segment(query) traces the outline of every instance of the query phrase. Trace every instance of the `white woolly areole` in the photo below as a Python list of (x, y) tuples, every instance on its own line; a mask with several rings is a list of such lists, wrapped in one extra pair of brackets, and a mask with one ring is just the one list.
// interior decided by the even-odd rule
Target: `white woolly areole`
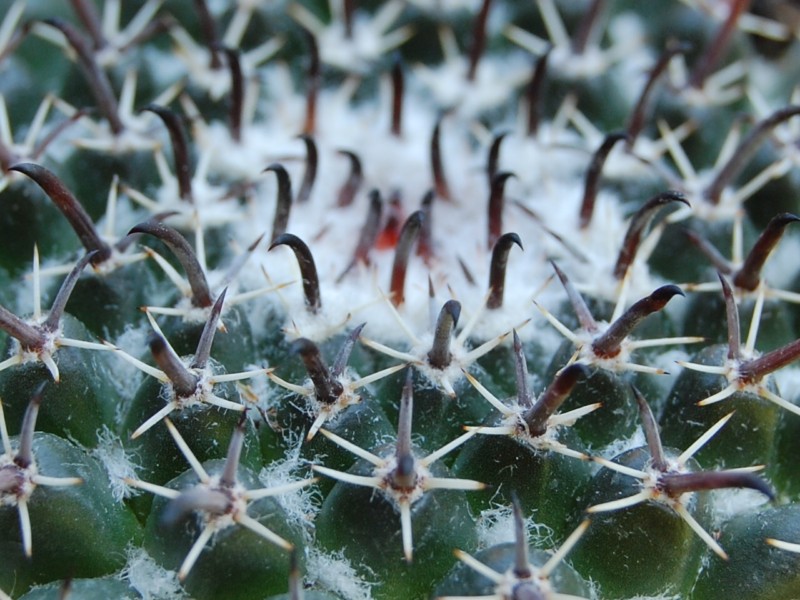
[[(750, 489), (739, 489), (732, 488), (716, 490), (713, 494), (708, 494), (711, 501), (714, 528), (719, 528), (736, 515), (753, 510), (768, 504), (769, 500), (761, 492)], [(731, 552), (736, 548), (730, 548)]]
[(632, 449), (646, 446), (647, 443), (643, 429), (638, 426), (636, 430), (629, 438), (620, 438), (599, 449), (597, 449), (602, 457), (610, 460), (619, 455)]
[(372, 600), (371, 588), (378, 583), (374, 581), (365, 581), (345, 558), (342, 552), (326, 553), (314, 547), (308, 547), (306, 558), (308, 574), (306, 578), (311, 583), (329, 590), (347, 600)]
[(797, 256), (800, 255), (800, 238), (796, 235), (784, 235), (781, 239), (781, 241), (773, 251), (765, 265), (763, 271), (763, 276), (764, 280), (768, 281), (771, 288), (778, 289), (793, 289), (794, 280), (797, 275)]
[[(286, 513), (290, 521), (298, 525), (308, 538), (309, 529), (312, 519), (316, 516), (322, 501), (319, 490), (314, 486), (306, 486), (296, 490), (274, 496), (274, 500)], [(274, 488), (298, 482), (308, 478), (309, 468), (301, 462), (300, 456), (301, 444), (297, 443), (287, 451), (287, 458), (280, 460), (275, 460), (261, 470), (258, 476), (259, 482), (266, 488)], [(310, 542), (310, 538), (305, 541)]]
[[(477, 519), (476, 526), (479, 548), (487, 548), (505, 543), (513, 543), (515, 539), (515, 526), (513, 510), (510, 506), (497, 506), (493, 508), (484, 510)], [(557, 544), (553, 536), (553, 529), (544, 524), (535, 522), (535, 512), (524, 521), (525, 528), (528, 533), (530, 545), (539, 548), (552, 548)]]
[(115, 501), (122, 502), (123, 500), (139, 493), (138, 489), (126, 484), (125, 480), (137, 480), (137, 470), (139, 466), (132, 459), (123, 446), (121, 439), (105, 425), (98, 435), (98, 446), (91, 451), (92, 455), (102, 464), (108, 475), (110, 490)]
[(121, 573), (121, 578), (125, 580), (141, 595), (144, 600), (179, 600), (186, 597), (178, 581), (176, 572), (165, 569), (159, 565), (142, 547), (132, 547), (128, 549), (127, 563)]
[(800, 398), (800, 368), (795, 367), (785, 367), (777, 371), (773, 374), (778, 388), (784, 397), (789, 398)]

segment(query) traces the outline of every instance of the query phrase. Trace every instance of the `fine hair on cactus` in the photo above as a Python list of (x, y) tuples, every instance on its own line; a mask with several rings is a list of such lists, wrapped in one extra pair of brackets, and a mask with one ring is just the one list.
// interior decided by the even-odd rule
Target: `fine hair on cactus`
[(0, 599), (405, 600), (481, 598), (499, 600), (800, 599), (800, 86), (800, 1), (787, 0), (3, 0), (0, 14)]

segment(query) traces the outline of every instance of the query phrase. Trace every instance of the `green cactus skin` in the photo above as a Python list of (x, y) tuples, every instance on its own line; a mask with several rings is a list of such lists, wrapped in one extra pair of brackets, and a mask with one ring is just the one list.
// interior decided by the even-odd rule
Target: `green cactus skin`
[(16, 274), (29, 261), (34, 243), (38, 245), (41, 251), (47, 255), (51, 253), (61, 253), (72, 249), (68, 229), (54, 209), (48, 205), (49, 201), (42, 198), (32, 183), (14, 186), (4, 191), (4, 209), (2, 219), (2, 230), (5, 236), (0, 264)]
[[(536, 511), (537, 522), (551, 528), (555, 537), (559, 539), (565, 534), (569, 516), (579, 509), (576, 504), (581, 497), (590, 479), (590, 467), (588, 463), (572, 457), (568, 457), (551, 450), (535, 450), (522, 441), (493, 436), (477, 436), (466, 444), (453, 467), (454, 476), (483, 481), (496, 491), (490, 496), (486, 494), (469, 496), (470, 504), (476, 513), (499, 503), (508, 504), (515, 493), (525, 511)], [(559, 437), (559, 441), (574, 451), (579, 447), (577, 437), (567, 432)]]
[(85, 578), (102, 576), (118, 570), (125, 564), (126, 546), (142, 539), (142, 530), (131, 512), (114, 500), (108, 487), (106, 473), (100, 463), (80, 448), (62, 438), (46, 433), (35, 433), (33, 452), (40, 473), (51, 477), (80, 477), (83, 484), (67, 487), (39, 486), (33, 493), (28, 506), (32, 528), (33, 559), (26, 558), (22, 551), (19, 526), (16, 510), (5, 509), (0, 515), (3, 534), (0, 544), (0, 583), (3, 589), (23, 591), (36, 582), (77, 577)]
[[(450, 396), (442, 390), (429, 383), (423, 383), (415, 394), (415, 408), (412, 429), (419, 437), (419, 443), (426, 451), (434, 451), (462, 433), (464, 424), (480, 422), (486, 418), (489, 410), (488, 406), (464, 380), (456, 386), (456, 396)], [(378, 393), (379, 397), (386, 399), (395, 398), (394, 404), (396, 404), (401, 389), (395, 381), (384, 385)], [(390, 419), (397, 414), (395, 406), (388, 406), (385, 410)]]
[[(703, 600), (733, 591), (758, 600), (775, 600), (797, 596), (798, 554), (769, 545), (766, 540), (775, 538), (790, 542), (798, 538), (799, 514), (796, 505), (786, 505), (741, 515), (730, 520), (722, 529), (720, 539), (730, 547), (736, 547), (738, 551), (728, 562), (712, 558), (710, 564), (700, 575), (694, 591), (694, 597)], [(758, 569), (749, 568), (754, 564), (761, 565)]]
[[(702, 464), (717, 467), (726, 467), (741, 466), (768, 464), (771, 458), (781, 412), (777, 406), (752, 393), (740, 392), (721, 402), (710, 406), (696, 406), (698, 402), (724, 389), (729, 384), (723, 376), (687, 371), (680, 375), (666, 403), (660, 422), (664, 443), (674, 447), (685, 447), (723, 416), (733, 412), (731, 427), (720, 433), (719, 437), (701, 451), (697, 458)], [(717, 345), (703, 349), (692, 360), (701, 364), (716, 365), (724, 364), (727, 354), (727, 346)]]
[[(773, 460), (768, 469), (770, 478), (774, 483), (779, 494), (793, 501), (800, 499), (800, 485), (794, 475), (795, 471), (791, 463)], [(775, 456), (790, 455), (796, 451), (800, 442), (800, 420), (794, 418), (793, 414), (783, 414), (778, 424), (776, 433)]]
[[(627, 450), (611, 461), (595, 457), (605, 468), (596, 475), (587, 494), (589, 505), (585, 512), (598, 516), (599, 525), (592, 528), (576, 554), (574, 564), (583, 566), (601, 586), (604, 597), (623, 597), (631, 576), (640, 577), (636, 587), (650, 594), (676, 593), (685, 597), (692, 588), (703, 551), (700, 541), (722, 559), (727, 560), (726, 552), (706, 531), (712, 516), (711, 503), (697, 492), (727, 488), (751, 488), (774, 500), (774, 493), (766, 482), (747, 470), (701, 471), (694, 457), (730, 420), (731, 414), (718, 421), (682, 452), (664, 448), (654, 416), (643, 395), (633, 388), (648, 446)], [(640, 565), (632, 571), (621, 571), (616, 567), (620, 562)]]
[[(203, 551), (185, 581), (185, 589), (195, 598), (223, 598), (262, 597), (285, 590), (285, 576), (289, 571), (289, 553), (243, 527), (230, 527), (219, 532), (212, 546)], [(160, 564), (169, 569), (178, 569), (200, 533), (202, 523), (191, 516), (170, 526), (162, 522), (166, 500), (156, 497), (145, 527), (144, 546)], [(296, 525), (292, 525), (274, 498), (265, 498), (249, 503), (248, 515), (297, 547), (302, 548), (301, 532)], [(196, 482), (196, 473), (189, 471), (167, 483), (166, 488), (182, 489)], [(245, 468), (239, 468), (239, 481), (249, 489), (259, 487), (256, 475)], [(222, 468), (221, 461), (209, 461), (203, 465), (211, 475)]]
[[(299, 408), (306, 399), (289, 396), (283, 400), (283, 407), (279, 407), (271, 419), (271, 425), (263, 427), (259, 431), (262, 455), (268, 459), (281, 459), (296, 441), (290, 438), (299, 434), (307, 434), (301, 450), (301, 458), (310, 461), (321, 454), (327, 456), (325, 465), (338, 470), (348, 470), (356, 460), (352, 455), (319, 433), (309, 440), (307, 436), (314, 422), (305, 411)], [(381, 409), (375, 406), (376, 400), (371, 398), (362, 398), (360, 403), (346, 408), (332, 420), (325, 423), (325, 429), (359, 446), (370, 448), (382, 445), (393, 435), (393, 428)], [(328, 492), (333, 485), (333, 481), (319, 481), (320, 488)]]
[(121, 316), (130, 315), (146, 302), (149, 295), (151, 298), (158, 286), (151, 265), (143, 262), (126, 266), (106, 274), (98, 273), (86, 273), (79, 279), (67, 305), (67, 312), (82, 321), (94, 335), (105, 339), (122, 334), (132, 323)]
[[(484, 595), (491, 596), (495, 591), (495, 587), (491, 581), (483, 575), (472, 570), (463, 564), (458, 564), (437, 589), (436, 596), (475, 596)], [(562, 594), (569, 594), (575, 597), (586, 597), (589, 593), (587, 585), (577, 573), (567, 565), (561, 564), (551, 575), (549, 579), (553, 589)], [(515, 548), (512, 542), (491, 547), (476, 553), (474, 558), (487, 566), (500, 573), (506, 573), (513, 565)], [(530, 549), (532, 564), (544, 565), (551, 555), (537, 549)]]
[(576, 434), (584, 446), (602, 447), (616, 440), (630, 437), (635, 432), (638, 419), (633, 398), (630, 391), (630, 383), (618, 374), (600, 368), (593, 369), (588, 378), (578, 384), (563, 407), (565, 411), (572, 410), (597, 403), (602, 403), (601, 408), (593, 414), (577, 422), (574, 427)]
[[(684, 520), (670, 508), (656, 503), (645, 503), (629, 509), (592, 515), (592, 525), (573, 556), (577, 568), (591, 573), (591, 577), (599, 583), (604, 598), (624, 598), (632, 577), (637, 577), (636, 586), (645, 595), (672, 594), (687, 595), (693, 584), (705, 546)], [(596, 476), (582, 502), (589, 506), (624, 498), (640, 491), (629, 476), (603, 469)], [(645, 466), (650, 457), (645, 447), (628, 451), (614, 460), (621, 464), (639, 469)], [(706, 528), (709, 524), (710, 512), (707, 500), (696, 495), (688, 508), (697, 521)], [(619, 570), (619, 563), (631, 565), (630, 569)]]
[[(239, 418), (239, 413), (214, 407), (198, 406), (182, 410), (171, 418), (199, 460), (204, 461), (224, 457)], [(125, 447), (136, 457), (138, 474), (143, 480), (162, 485), (173, 479), (185, 470), (185, 460), (176, 447), (166, 428), (160, 423), (135, 439), (126, 440)], [(126, 426), (124, 430), (128, 436), (149, 417), (164, 406), (161, 394), (162, 385), (148, 379), (137, 394), (129, 414), (129, 421), (132, 426)], [(262, 459), (256, 433), (251, 426), (245, 440), (242, 462), (256, 469), (261, 465)], [(130, 500), (139, 518), (145, 518), (151, 511), (151, 496), (141, 495)]]
[[(740, 320), (747, 323), (758, 323), (757, 338), (754, 347), (763, 352), (785, 345), (793, 341), (791, 321), (791, 308), (783, 302), (763, 299), (768, 293), (768, 283), (762, 278), (762, 269), (779, 242), (787, 226), (797, 221), (798, 217), (790, 213), (783, 213), (772, 218), (745, 257), (740, 242), (733, 249), (737, 264), (717, 255), (712, 262), (713, 253), (706, 257), (722, 272), (732, 278), (733, 285), (740, 298), (738, 304), (741, 313)], [(720, 342), (724, 341), (727, 331), (722, 321), (714, 316), (725, 313), (724, 299), (717, 295), (707, 299), (698, 294), (691, 302), (684, 324), (686, 332), (702, 330), (707, 340)], [(701, 245), (704, 241), (692, 234), (694, 243)], [(755, 315), (757, 309), (761, 314)]]
[[(783, 302), (767, 301), (762, 308), (756, 348), (760, 351), (765, 352), (793, 341), (792, 337), (793, 327), (791, 311)], [(691, 317), (686, 319), (685, 323), (686, 333), (702, 331), (705, 337), (716, 342), (721, 343), (725, 341), (726, 333), (723, 321), (718, 317), (724, 313), (724, 305), (719, 297), (709, 298), (709, 294), (697, 294), (693, 299), (688, 311)], [(747, 299), (740, 304), (742, 323), (750, 323), (755, 305), (755, 299)]]
[[(800, 358), (798, 220), (800, 9), (790, 0), (224, 0), (6, 0), (0, 3), (0, 341), (6, 352), (0, 359), (0, 599), (37, 598), (420, 600), (457, 595), (513, 600), (752, 597), (770, 599), (800, 598), (800, 480), (796, 466), (800, 428)], [(669, 448), (683, 448), (687, 480), (668, 470), (652, 416), (640, 425), (642, 399), (645, 392)], [(32, 493), (21, 483), (34, 469), (40, 470)], [(752, 489), (705, 493), (730, 484)], [(651, 498), (640, 491), (657, 478)]]
[[(412, 372), (408, 371), (403, 388), (398, 421), (397, 439), (393, 444), (377, 448), (374, 453), (355, 449), (346, 442), (333, 440), (362, 457), (345, 473), (338, 473), (328, 468), (316, 467), (317, 472), (339, 480), (324, 502), (316, 523), (318, 539), (323, 546), (335, 552), (344, 538), (352, 541), (345, 550), (345, 556), (368, 571), (379, 574), (382, 580), (381, 588), (373, 593), (385, 598), (423, 596), (452, 566), (454, 558), (443, 552), (444, 548), (461, 545), (472, 549), (476, 543), (471, 516), (463, 489), (479, 494), (485, 485), (475, 481), (450, 478), (448, 469), (439, 460), (458, 446), (469, 433), (430, 454), (412, 446), (413, 410), (414, 401)], [(403, 568), (397, 569), (398, 556), (406, 562)], [(323, 430), (327, 438), (332, 436)]]
[[(344, 549), (345, 556), (369, 573), (375, 573), (382, 581), (381, 588), (373, 591), (376, 597), (386, 598), (413, 597), (424, 597), (454, 564), (453, 547), (473, 549), (476, 542), (465, 492), (450, 490), (438, 490), (426, 493), (410, 510), (415, 552), (411, 562), (404, 561), (400, 518), (396, 508), (385, 498), (373, 490), (338, 482), (326, 499), (316, 523), (318, 541), (326, 548), (332, 551), (339, 549), (343, 539), (351, 540)], [(360, 461), (347, 472), (365, 475), (371, 471), (369, 462)], [(437, 477), (447, 477), (447, 471), (443, 466), (431, 471)]]
[(579, 574), (563, 563), (564, 558), (580, 540), (589, 525), (588, 520), (580, 524), (566, 539), (562, 546), (550, 555), (538, 549), (531, 549), (528, 545), (528, 536), (522, 507), (517, 497), (512, 498), (514, 526), (514, 542), (496, 545), (482, 550), (474, 556), (460, 550), (455, 553), (461, 563), (453, 569), (439, 587), (436, 595), (451, 598), (465, 595), (504, 596), (519, 598), (585, 598), (588, 593), (588, 587)]
[[(483, 495), (472, 495), (469, 500), (474, 511), (479, 513), (497, 503), (505, 504), (513, 500), (527, 512), (536, 511), (538, 522), (552, 529), (554, 537), (560, 538), (568, 533), (564, 528), (573, 512), (578, 509), (574, 502), (582, 495), (590, 477), (589, 456), (584, 453), (585, 448), (574, 429), (578, 416), (563, 417), (561, 409), (590, 370), (579, 364), (570, 365), (534, 400), (528, 390), (526, 365), (519, 337), (514, 333), (517, 392), (510, 405), (500, 402), (473, 377), (469, 381), (503, 414), (472, 428), (478, 434), (466, 442), (452, 469), (458, 477), (482, 481), (495, 490), (491, 499)], [(597, 410), (597, 404), (577, 408), (579, 414)]]
[[(243, 371), (256, 355), (252, 341), (253, 337), (246, 315), (237, 307), (233, 307), (224, 314), (225, 332), (218, 332), (214, 339), (214, 357), (233, 372)], [(187, 323), (178, 321), (165, 327), (163, 331), (178, 355), (192, 354), (196, 348), (203, 329), (204, 323)]]
[[(0, 372), (0, 395), (3, 399), (10, 429), (14, 433), (18, 433), (17, 424), (22, 423), (22, 416), (34, 390), (44, 382), (51, 382), (45, 389), (43, 406), (38, 422), (38, 429), (76, 440), (86, 447), (94, 447), (97, 443), (97, 431), (113, 425), (117, 408), (114, 401), (115, 395), (111, 382), (112, 365), (105, 354), (96, 352), (89, 354), (77, 348), (61, 347), (55, 357), (61, 379), (57, 384), (52, 383), (52, 375), (46, 366), (40, 362), (25, 363)], [(92, 339), (83, 323), (66, 314), (62, 320), (61, 330), (63, 335), (74, 339)]]

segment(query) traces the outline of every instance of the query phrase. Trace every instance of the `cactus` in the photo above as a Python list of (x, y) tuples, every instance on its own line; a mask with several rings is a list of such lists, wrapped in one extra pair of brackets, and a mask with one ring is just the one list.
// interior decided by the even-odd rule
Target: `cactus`
[(800, 597), (800, 476), (796, 464), (800, 426), (800, 274), (796, 266), (799, 122), (796, 87), (800, 9), (789, 0), (529, 0), (139, 0), (7, 0), (0, 9), (0, 409), (0, 598), (337, 598), (345, 600), (440, 598), (554, 599), (713, 598), (725, 593), (759, 599)]

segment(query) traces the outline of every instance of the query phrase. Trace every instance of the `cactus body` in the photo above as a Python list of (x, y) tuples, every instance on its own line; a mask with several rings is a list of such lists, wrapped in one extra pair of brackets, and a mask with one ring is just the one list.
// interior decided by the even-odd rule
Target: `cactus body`
[(701, 600), (723, 594), (767, 599), (800, 597), (797, 445), (800, 417), (797, 238), (798, 142), (797, 64), (800, 9), (790, 1), (486, 0), (228, 0), (224, 1), (8, 0), (0, 8), (0, 325), (0, 599), (66, 597), (396, 600), (477, 595), (505, 600), (576, 597), (625, 599), (664, 595)]

